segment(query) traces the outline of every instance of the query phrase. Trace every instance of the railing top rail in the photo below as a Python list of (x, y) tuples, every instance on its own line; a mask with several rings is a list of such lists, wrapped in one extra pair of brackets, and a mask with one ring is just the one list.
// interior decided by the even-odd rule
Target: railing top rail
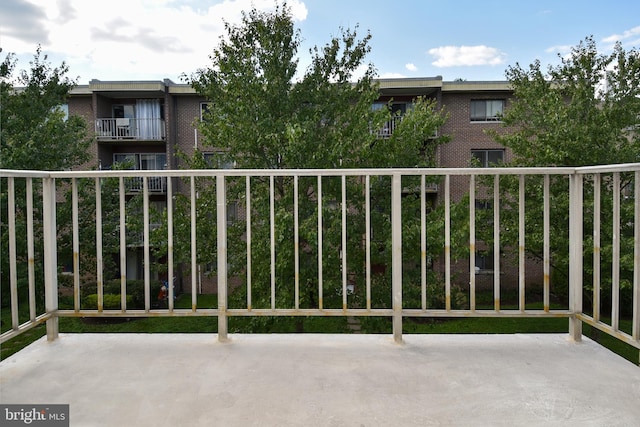
[(579, 167), (575, 168), (576, 173), (579, 174), (604, 173), (619, 172), (640, 171), (640, 163), (628, 163), (626, 164), (617, 164), (605, 165), (589, 166)]
[(45, 171), (24, 170), (20, 170), (0, 169), (0, 177), (7, 177), (30, 178), (46, 178), (51, 176), (51, 172)]
[(334, 169), (192, 169), (156, 170), (66, 171), (37, 171), (0, 169), (0, 176), (4, 177), (75, 178), (119, 177), (144, 176), (151, 177), (162, 176), (171, 177), (194, 176), (214, 177), (219, 175), (230, 176), (322, 176), (390, 176), (395, 174), (436, 176), (451, 175), (543, 175), (547, 174), (558, 175), (601, 173), (632, 171), (640, 170), (640, 163), (631, 163), (627, 164), (578, 167), (501, 167), (479, 168), (394, 168)]
[(169, 177), (192, 176), (216, 176), (220, 175), (231, 176), (311, 176), (390, 176), (395, 174), (408, 175), (425, 175), (432, 176), (455, 175), (536, 175), (552, 174), (557, 175), (566, 175), (575, 173), (575, 168), (499, 168), (390, 168), (368, 169), (222, 169), (197, 169), (153, 170), (65, 171), (45, 172), (0, 170), (0, 176), (31, 176), (61, 178), (120, 177), (141, 176), (165, 176)]

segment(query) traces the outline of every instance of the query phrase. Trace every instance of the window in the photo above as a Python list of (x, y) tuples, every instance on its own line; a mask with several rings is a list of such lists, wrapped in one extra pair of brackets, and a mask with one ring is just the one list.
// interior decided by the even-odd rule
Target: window
[(485, 211), (492, 211), (493, 209), (493, 200), (483, 199), (476, 199), (475, 202), (475, 206), (476, 210)]
[(69, 108), (68, 104), (60, 104), (53, 108), (54, 111), (58, 111), (62, 112), (63, 116), (63, 121), (67, 121), (69, 117)]
[(166, 153), (142, 153), (138, 154), (130, 153), (121, 153), (119, 154), (114, 154), (113, 159), (114, 163), (130, 163), (132, 169), (139, 170), (160, 170), (165, 169), (166, 163)]
[[(114, 165), (118, 163), (123, 164), (128, 168), (135, 170), (162, 170), (166, 168), (166, 153), (119, 153), (113, 155), (113, 159)], [(166, 192), (166, 177), (158, 176), (152, 176), (147, 179), (149, 191), (158, 193), (162, 193)], [(143, 190), (143, 179), (140, 177), (133, 177), (125, 179), (128, 192), (138, 192)]]
[(164, 105), (160, 99), (136, 99), (136, 104), (114, 104), (112, 107), (113, 118), (146, 119), (164, 119)]
[(491, 227), (494, 223), (494, 201), (490, 199), (475, 199), (475, 210), (476, 208), (475, 217), (477, 222)]
[(472, 100), (470, 111), (471, 111), (470, 118), (471, 121), (500, 121), (503, 113), (505, 101), (503, 100)]
[(487, 251), (480, 251), (476, 252), (475, 257), (475, 265), (476, 273), (483, 272), (488, 273), (493, 272), (494, 268), (494, 252), (491, 250)]
[(113, 111), (113, 118), (135, 118), (135, 106), (132, 104), (126, 104), (122, 105), (113, 105), (112, 109)]
[(382, 102), (374, 102), (372, 105), (372, 111), (377, 111), (381, 110), (387, 106), (389, 104)]
[(504, 160), (504, 149), (482, 149), (480, 150), (471, 150), (472, 161), (480, 167), (488, 167), (495, 166), (501, 164)]
[(405, 114), (413, 108), (413, 104), (409, 103), (392, 103), (392, 104), (381, 102), (376, 102), (372, 104), (372, 111), (379, 111), (387, 108), (391, 115), (390, 120), (384, 123), (383, 127), (374, 132), (378, 137), (385, 138), (390, 137), (393, 133), (396, 127), (400, 122), (404, 114)]
[(386, 102), (374, 102), (372, 105), (372, 111), (378, 111), (388, 107), (393, 116), (399, 115), (401, 116), (405, 114), (405, 113), (413, 108), (413, 104), (409, 103), (392, 103), (390, 104)]
[(205, 116), (209, 111), (211, 102), (201, 102), (200, 105), (200, 120), (203, 121)]
[(235, 165), (234, 162), (229, 159), (225, 152), (221, 151), (216, 151), (210, 152), (203, 153), (204, 160), (210, 168), (217, 169), (233, 169)]
[(132, 169), (139, 169), (139, 163), (137, 160), (137, 154), (113, 154), (113, 160), (114, 166), (117, 162), (117, 164), (126, 164), (126, 167)]

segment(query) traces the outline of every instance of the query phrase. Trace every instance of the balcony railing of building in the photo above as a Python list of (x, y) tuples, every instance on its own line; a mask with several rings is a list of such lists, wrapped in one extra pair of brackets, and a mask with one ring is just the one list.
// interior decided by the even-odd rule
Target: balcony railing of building
[[(192, 309), (174, 308), (174, 288), (169, 286), (168, 307), (160, 309), (151, 306), (151, 253), (150, 184), (159, 171), (131, 171), (49, 172), (0, 170), (0, 184), (7, 199), (2, 218), (3, 258), (9, 265), (8, 274), (12, 327), (0, 337), (2, 343), (46, 321), (48, 340), (57, 338), (59, 317), (217, 316), (219, 340), (227, 339), (229, 316), (379, 316), (391, 318), (393, 339), (401, 342), (404, 317), (448, 318), (457, 317), (567, 317), (570, 337), (579, 342), (584, 322), (640, 350), (640, 163), (591, 167), (527, 168), (274, 170), (165, 170), (167, 201), (165, 237), (168, 278), (175, 276), (177, 269), (174, 259), (178, 239), (189, 248), (187, 290), (192, 296)], [(126, 235), (129, 222), (125, 198), (127, 179), (142, 179), (142, 229), (144, 260), (144, 309), (127, 308), (127, 280), (121, 273), (121, 306), (115, 310), (104, 308), (105, 256), (117, 253), (123, 273), (127, 265)], [(199, 247), (215, 253), (218, 305), (212, 309), (198, 306), (196, 279)], [(493, 304), (479, 303), (475, 262), (480, 236), (491, 236), (494, 251)], [(527, 244), (532, 233), (542, 237), (542, 301), (534, 306), (527, 299)], [(63, 245), (62, 230), (68, 231), (73, 255), (73, 309), (59, 307), (58, 267)], [(468, 286), (463, 287), (467, 302), (456, 305), (452, 245), (460, 230), (465, 230)], [(568, 300), (558, 305), (552, 302), (552, 268), (556, 250), (568, 252)], [(502, 259), (508, 235), (515, 236), (514, 253), (517, 272), (515, 283), (502, 283), (501, 271), (508, 267)], [(87, 307), (80, 299), (81, 278), (87, 269), (95, 272), (96, 307)], [(84, 204), (89, 204), (95, 246), (80, 241)], [(435, 288), (431, 285), (429, 252), (440, 253), (443, 278)], [(426, 187), (439, 181), (439, 210), (428, 211)], [(527, 218), (527, 197), (534, 193), (540, 196), (540, 219)], [(493, 207), (490, 219), (479, 221), (478, 198), (490, 197)], [(244, 215), (230, 225), (226, 213), (229, 202), (241, 203)], [(115, 222), (119, 243), (107, 249), (105, 230), (108, 221)], [(506, 286), (512, 286), (518, 296), (516, 305), (510, 306), (501, 299)], [(386, 275), (378, 275), (374, 259), (387, 250)], [(466, 225), (454, 216), (454, 206), (460, 197), (464, 200)], [(230, 306), (229, 293), (243, 292), (243, 304)], [(104, 179), (116, 181), (115, 194), (104, 194)], [(566, 224), (561, 233), (551, 220), (553, 210)], [(67, 218), (57, 207), (64, 199), (72, 208)], [(83, 183), (95, 190), (90, 199), (81, 198)], [(432, 303), (429, 292), (442, 291), (442, 304)], [(420, 189), (411, 200), (404, 190), (417, 184)], [(204, 233), (198, 228), (214, 224), (216, 233)], [(241, 237), (232, 239), (230, 227), (240, 227)], [(243, 252), (229, 262), (232, 247)], [(374, 246), (384, 234), (389, 237), (382, 246)], [(289, 265), (290, 277), (280, 270), (283, 263)], [(329, 296), (342, 299), (336, 306), (329, 303)], [(505, 224), (508, 204), (513, 221)], [(29, 309), (27, 319), (19, 307), (26, 304)], [(356, 281), (360, 285), (355, 293), (348, 292)], [(278, 222), (284, 216), (289, 221), (285, 227)], [(512, 191), (506, 195), (501, 191), (511, 184)], [(373, 220), (388, 213), (386, 222)], [(237, 276), (231, 287), (231, 267)], [(114, 207), (107, 206), (107, 199), (116, 200)], [(178, 193), (185, 201), (177, 207)], [(178, 210), (183, 216), (178, 230)], [(80, 265), (89, 258), (93, 265)], [(255, 257), (260, 247), (261, 260)]]
[(396, 116), (390, 120), (384, 123), (384, 124), (381, 128), (377, 130), (376, 135), (380, 138), (389, 138), (394, 132), (397, 126), (402, 120), (402, 116)]
[(95, 132), (99, 140), (118, 140), (122, 139), (141, 140), (164, 140), (166, 136), (164, 120), (152, 118), (100, 118), (95, 120)]
[[(379, 138), (390, 138), (393, 134), (398, 126), (401, 122), (404, 117), (400, 115), (398, 116), (394, 116), (389, 120), (384, 123), (382, 127), (376, 130), (371, 131)], [(436, 130), (430, 138), (434, 139), (438, 137), (438, 130)]]
[[(151, 193), (162, 194), (166, 194), (167, 188), (167, 178), (162, 176), (153, 176), (147, 178), (147, 190)], [(144, 181), (142, 177), (131, 177), (125, 179), (125, 188), (128, 193), (139, 193), (144, 191)]]

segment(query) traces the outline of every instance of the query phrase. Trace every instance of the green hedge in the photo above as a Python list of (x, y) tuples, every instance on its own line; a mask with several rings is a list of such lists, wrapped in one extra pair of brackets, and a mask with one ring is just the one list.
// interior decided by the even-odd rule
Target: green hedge
[[(108, 310), (113, 309), (121, 309), (121, 294), (103, 294), (103, 308)], [(91, 294), (85, 297), (83, 301), (85, 308), (98, 308), (98, 294)], [(134, 308), (131, 305), (133, 301), (133, 297), (127, 294), (126, 300), (127, 308)]]
[[(145, 309), (144, 280), (127, 280), (126, 286), (127, 296), (127, 309)], [(120, 308), (120, 304), (121, 284), (120, 279), (105, 281), (103, 288), (104, 300), (104, 308), (107, 309), (107, 296), (109, 295), (117, 297), (117, 303), (115, 308)], [(82, 285), (82, 301), (89, 307), (97, 307), (97, 287), (94, 285)], [(150, 300), (152, 305), (156, 302), (162, 283), (154, 281), (150, 285)]]

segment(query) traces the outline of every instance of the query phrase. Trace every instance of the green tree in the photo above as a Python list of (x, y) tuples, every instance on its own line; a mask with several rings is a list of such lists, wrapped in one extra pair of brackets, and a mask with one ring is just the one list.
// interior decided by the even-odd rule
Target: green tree
[[(238, 168), (273, 169), (307, 168), (424, 167), (433, 165), (435, 147), (447, 137), (431, 138), (447, 117), (431, 100), (418, 98), (389, 138), (379, 138), (375, 131), (392, 119), (390, 109), (373, 110), (372, 106), (378, 95), (373, 65), (365, 63), (371, 34), (359, 38), (357, 31), (343, 29), (324, 46), (310, 49), (311, 63), (297, 79), (300, 34), (294, 27), (289, 8), (285, 4), (270, 12), (251, 11), (243, 13), (240, 26), (225, 24), (227, 33), (210, 56), (211, 64), (208, 68), (199, 70), (188, 79), (195, 89), (212, 101), (203, 119), (198, 125), (204, 136), (203, 146), (219, 151), (223, 163), (233, 162)], [(276, 306), (292, 307), (294, 303), (293, 179), (280, 176), (274, 179), (276, 260)], [(254, 178), (251, 183), (253, 307), (270, 307), (270, 277), (269, 178)], [(320, 303), (317, 298), (317, 179), (300, 178), (298, 188), (300, 233), (300, 307), (317, 307)], [(325, 295), (335, 295), (341, 284), (341, 179), (327, 178), (322, 181), (324, 250), (323, 254)], [(347, 179), (347, 245), (350, 279), (356, 282), (356, 289), (362, 290), (364, 255), (362, 240), (364, 233), (364, 195), (361, 179)], [(378, 208), (372, 215), (373, 227), (377, 230), (375, 247), (371, 252), (381, 264), (389, 255), (389, 179), (372, 176), (372, 203)], [(198, 217), (199, 263), (215, 263), (215, 223), (208, 214)], [(236, 221), (229, 231), (229, 263), (236, 274), (242, 275), (246, 260), (246, 249), (242, 236), (246, 225), (244, 221)], [(215, 212), (215, 184), (199, 182), (198, 209)], [(228, 197), (246, 209), (244, 180), (227, 182)], [(201, 152), (185, 160), (189, 167), (207, 167)], [(417, 198), (404, 205), (410, 214), (404, 226), (411, 229)], [(241, 301), (245, 296), (240, 286), (236, 296)], [(184, 221), (176, 215), (176, 223), (180, 229)], [(185, 201), (175, 203), (187, 209)], [(186, 246), (176, 241), (176, 248)]]
[[(538, 60), (525, 69), (517, 64), (507, 69), (506, 75), (514, 90), (514, 100), (503, 116), (504, 125), (510, 128), (508, 133), (493, 133), (496, 140), (513, 151), (514, 159), (508, 166), (579, 166), (636, 162), (640, 161), (640, 135), (637, 131), (640, 118), (640, 56), (637, 50), (625, 51), (619, 43), (610, 54), (599, 53), (592, 37), (587, 37), (571, 50), (571, 54), (544, 72)], [(568, 270), (568, 185), (566, 177), (552, 177), (551, 182), (551, 255), (557, 281), (565, 284)], [(542, 185), (540, 180), (531, 178), (527, 182), (526, 204), (527, 250), (533, 258), (542, 259), (543, 250), (542, 217)], [(605, 177), (602, 184), (602, 271), (611, 271), (611, 230), (612, 178)], [(502, 181), (504, 213), (502, 220), (505, 241), (517, 245), (517, 199), (508, 195), (517, 194), (517, 183), (507, 178)], [(585, 188), (584, 218), (587, 234), (593, 229), (593, 187), (588, 179)], [(632, 236), (631, 221), (621, 221), (623, 253), (631, 253)], [(592, 242), (590, 236), (585, 235), (585, 283), (590, 283)], [(623, 260), (621, 288), (629, 288), (631, 283), (631, 266)], [(633, 198), (622, 198), (622, 218), (630, 218), (634, 204)], [(622, 175), (621, 189), (628, 188), (633, 177)], [(611, 283), (603, 273), (603, 288)]]
[(638, 126), (640, 111), (640, 56), (637, 50), (626, 52), (620, 44), (616, 45), (613, 52), (607, 55), (599, 53), (595, 42), (589, 37), (572, 49), (568, 57), (562, 59), (559, 65), (549, 67), (545, 74), (538, 60), (525, 69), (517, 65), (507, 69), (506, 75), (514, 90), (514, 101), (504, 114), (503, 121), (513, 131), (495, 137), (499, 142), (513, 150), (515, 158), (512, 164), (519, 166), (578, 166), (633, 162), (640, 162), (640, 134), (634, 131)]
[(52, 67), (47, 57), (38, 46), (29, 70), (21, 70), (14, 77), (17, 61), (12, 53), (6, 55), (0, 66), (0, 168), (8, 169), (57, 170), (68, 169), (82, 164), (88, 157), (88, 149), (91, 142), (85, 121), (79, 116), (66, 117), (65, 113), (60, 107), (65, 104), (68, 93), (77, 83), (67, 77), (68, 67), (64, 62), (58, 67)]
[[(65, 104), (67, 95), (76, 82), (66, 77), (69, 69), (64, 62), (58, 67), (53, 68), (39, 46), (29, 69), (16, 72), (17, 61), (14, 54), (8, 53), (0, 64), (0, 169), (61, 170), (80, 165), (87, 159), (89, 146), (91, 142), (84, 119), (73, 116), (67, 117), (61, 106)], [(22, 297), (26, 291), (27, 278), (26, 217), (26, 192), (24, 180), (15, 180), (15, 205), (18, 266), (19, 289)], [(8, 229), (2, 225), (0, 232), (2, 271), (7, 273), (1, 275), (3, 294), (2, 304), (8, 303), (9, 270), (8, 241)], [(40, 182), (34, 179), (34, 235), (36, 260), (41, 259), (41, 199), (38, 195)], [(8, 218), (7, 180), (0, 181), (0, 219)], [(37, 283), (41, 283), (41, 271), (36, 271)]]

